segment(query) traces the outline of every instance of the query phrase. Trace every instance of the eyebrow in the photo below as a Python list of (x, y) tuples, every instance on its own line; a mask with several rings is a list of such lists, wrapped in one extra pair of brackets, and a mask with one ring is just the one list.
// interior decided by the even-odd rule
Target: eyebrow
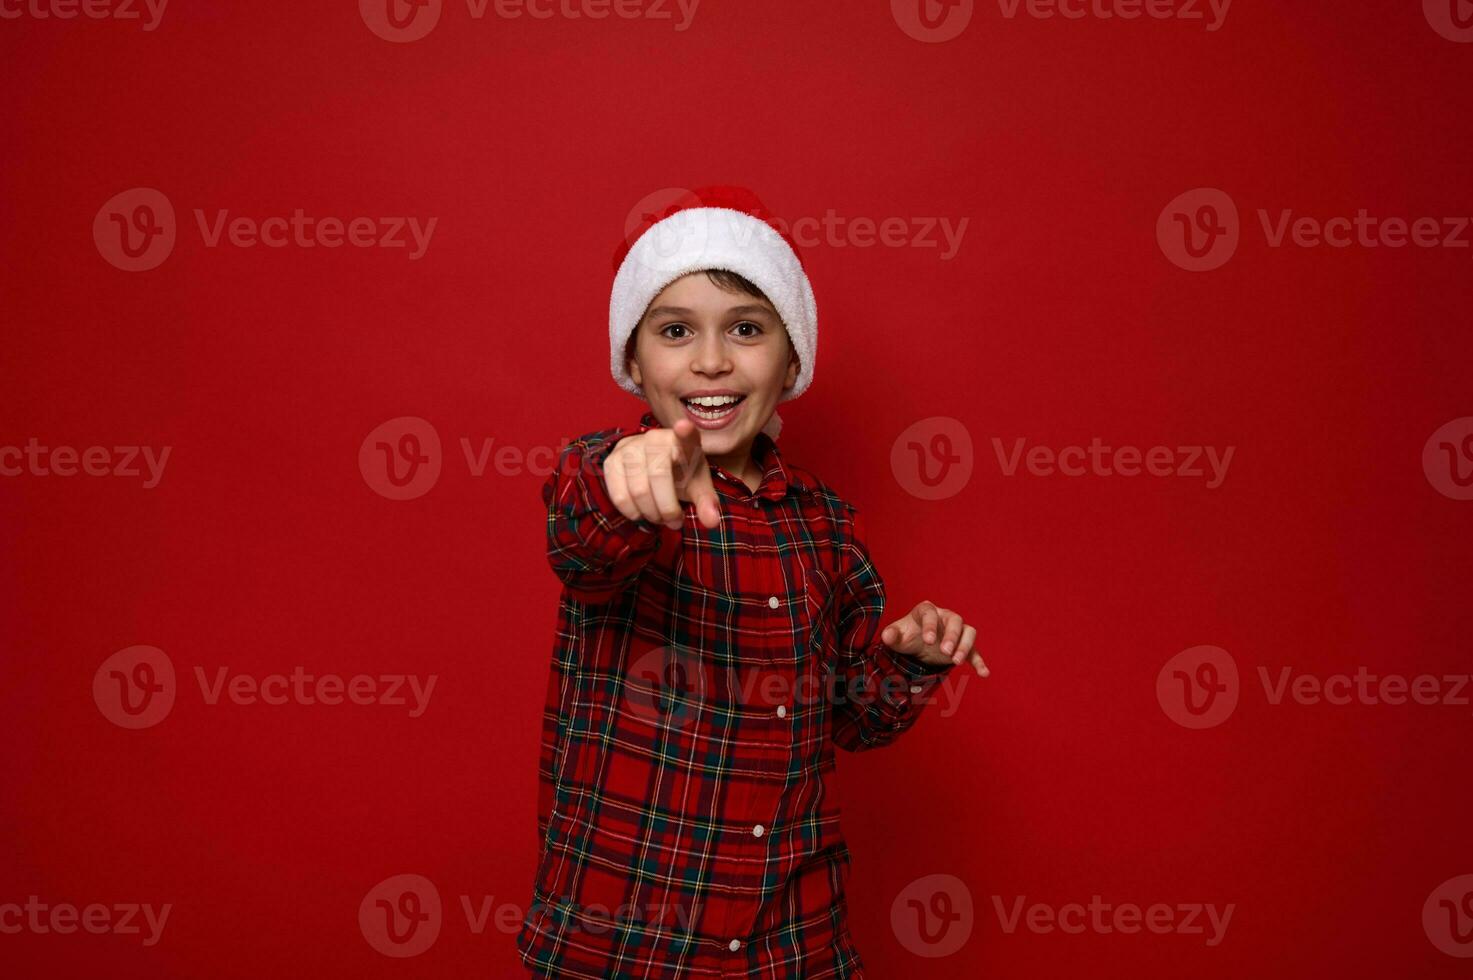
[[(770, 306), (755, 304), (744, 304), (728, 308), (725, 312), (729, 314), (752, 314), (757, 313), (773, 315), (775, 311)], [(671, 315), (685, 317), (691, 316), (693, 311), (688, 308), (669, 306), (652, 307), (645, 316), (651, 318), (664, 315)]]

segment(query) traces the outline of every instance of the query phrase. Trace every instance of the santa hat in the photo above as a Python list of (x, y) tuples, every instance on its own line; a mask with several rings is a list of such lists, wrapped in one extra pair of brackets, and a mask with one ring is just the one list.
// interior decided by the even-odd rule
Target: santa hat
[[(817, 327), (815, 298), (795, 242), (777, 225), (763, 203), (747, 188), (722, 185), (677, 192), (673, 201), (639, 216), (614, 253), (615, 274), (610, 303), (611, 372), (618, 385), (643, 398), (645, 394), (628, 373), (624, 355), (626, 344), (654, 297), (675, 280), (697, 270), (720, 269), (740, 274), (763, 291), (781, 318), (801, 364), (793, 387), (782, 392), (780, 403), (804, 393), (813, 378)], [(782, 423), (775, 411), (762, 430), (775, 439)]]

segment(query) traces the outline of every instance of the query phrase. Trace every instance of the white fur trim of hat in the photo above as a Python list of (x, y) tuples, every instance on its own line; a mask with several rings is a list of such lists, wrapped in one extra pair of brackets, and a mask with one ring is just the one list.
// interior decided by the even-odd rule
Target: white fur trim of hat
[[(763, 204), (745, 188), (721, 186), (688, 191), (658, 214), (647, 215), (615, 253), (616, 270), (610, 301), (611, 374), (619, 386), (642, 398), (644, 390), (630, 377), (624, 357), (625, 345), (654, 298), (670, 283), (694, 271), (720, 268), (743, 276), (763, 291), (780, 315), (801, 364), (793, 387), (782, 392), (779, 403), (801, 396), (813, 379), (816, 348), (817, 313), (813, 291), (794, 242), (772, 223)], [(782, 424), (775, 411), (764, 429), (775, 440)]]

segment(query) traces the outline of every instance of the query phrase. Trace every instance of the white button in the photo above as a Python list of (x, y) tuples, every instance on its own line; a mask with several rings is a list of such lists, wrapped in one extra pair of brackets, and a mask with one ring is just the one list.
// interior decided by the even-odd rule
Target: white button
[(738, 939), (734, 939), (730, 941), (728, 948), (732, 951), (737, 951), (741, 948), (742, 944)]
[(752, 499), (752, 505), (755, 509), (760, 507), (760, 499)]
[(909, 691), (913, 694), (918, 694), (922, 692), (922, 687), (919, 685), (911, 685)]
[(756, 837), (762, 837), (765, 828), (760, 824), (758, 824), (753, 827), (752, 833)]
[(769, 597), (768, 604), (770, 608), (778, 608), (780, 603), (778, 597), (774, 595)]
[(779, 705), (776, 710), (776, 713), (779, 718), (785, 718), (787, 714), (787, 710), (785, 705)]

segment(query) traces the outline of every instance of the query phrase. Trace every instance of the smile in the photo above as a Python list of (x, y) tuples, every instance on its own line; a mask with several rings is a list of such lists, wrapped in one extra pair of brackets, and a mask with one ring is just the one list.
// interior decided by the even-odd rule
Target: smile
[(736, 415), (746, 396), (723, 395), (725, 396), (706, 396), (681, 400), (689, 416), (704, 428), (719, 427)]

